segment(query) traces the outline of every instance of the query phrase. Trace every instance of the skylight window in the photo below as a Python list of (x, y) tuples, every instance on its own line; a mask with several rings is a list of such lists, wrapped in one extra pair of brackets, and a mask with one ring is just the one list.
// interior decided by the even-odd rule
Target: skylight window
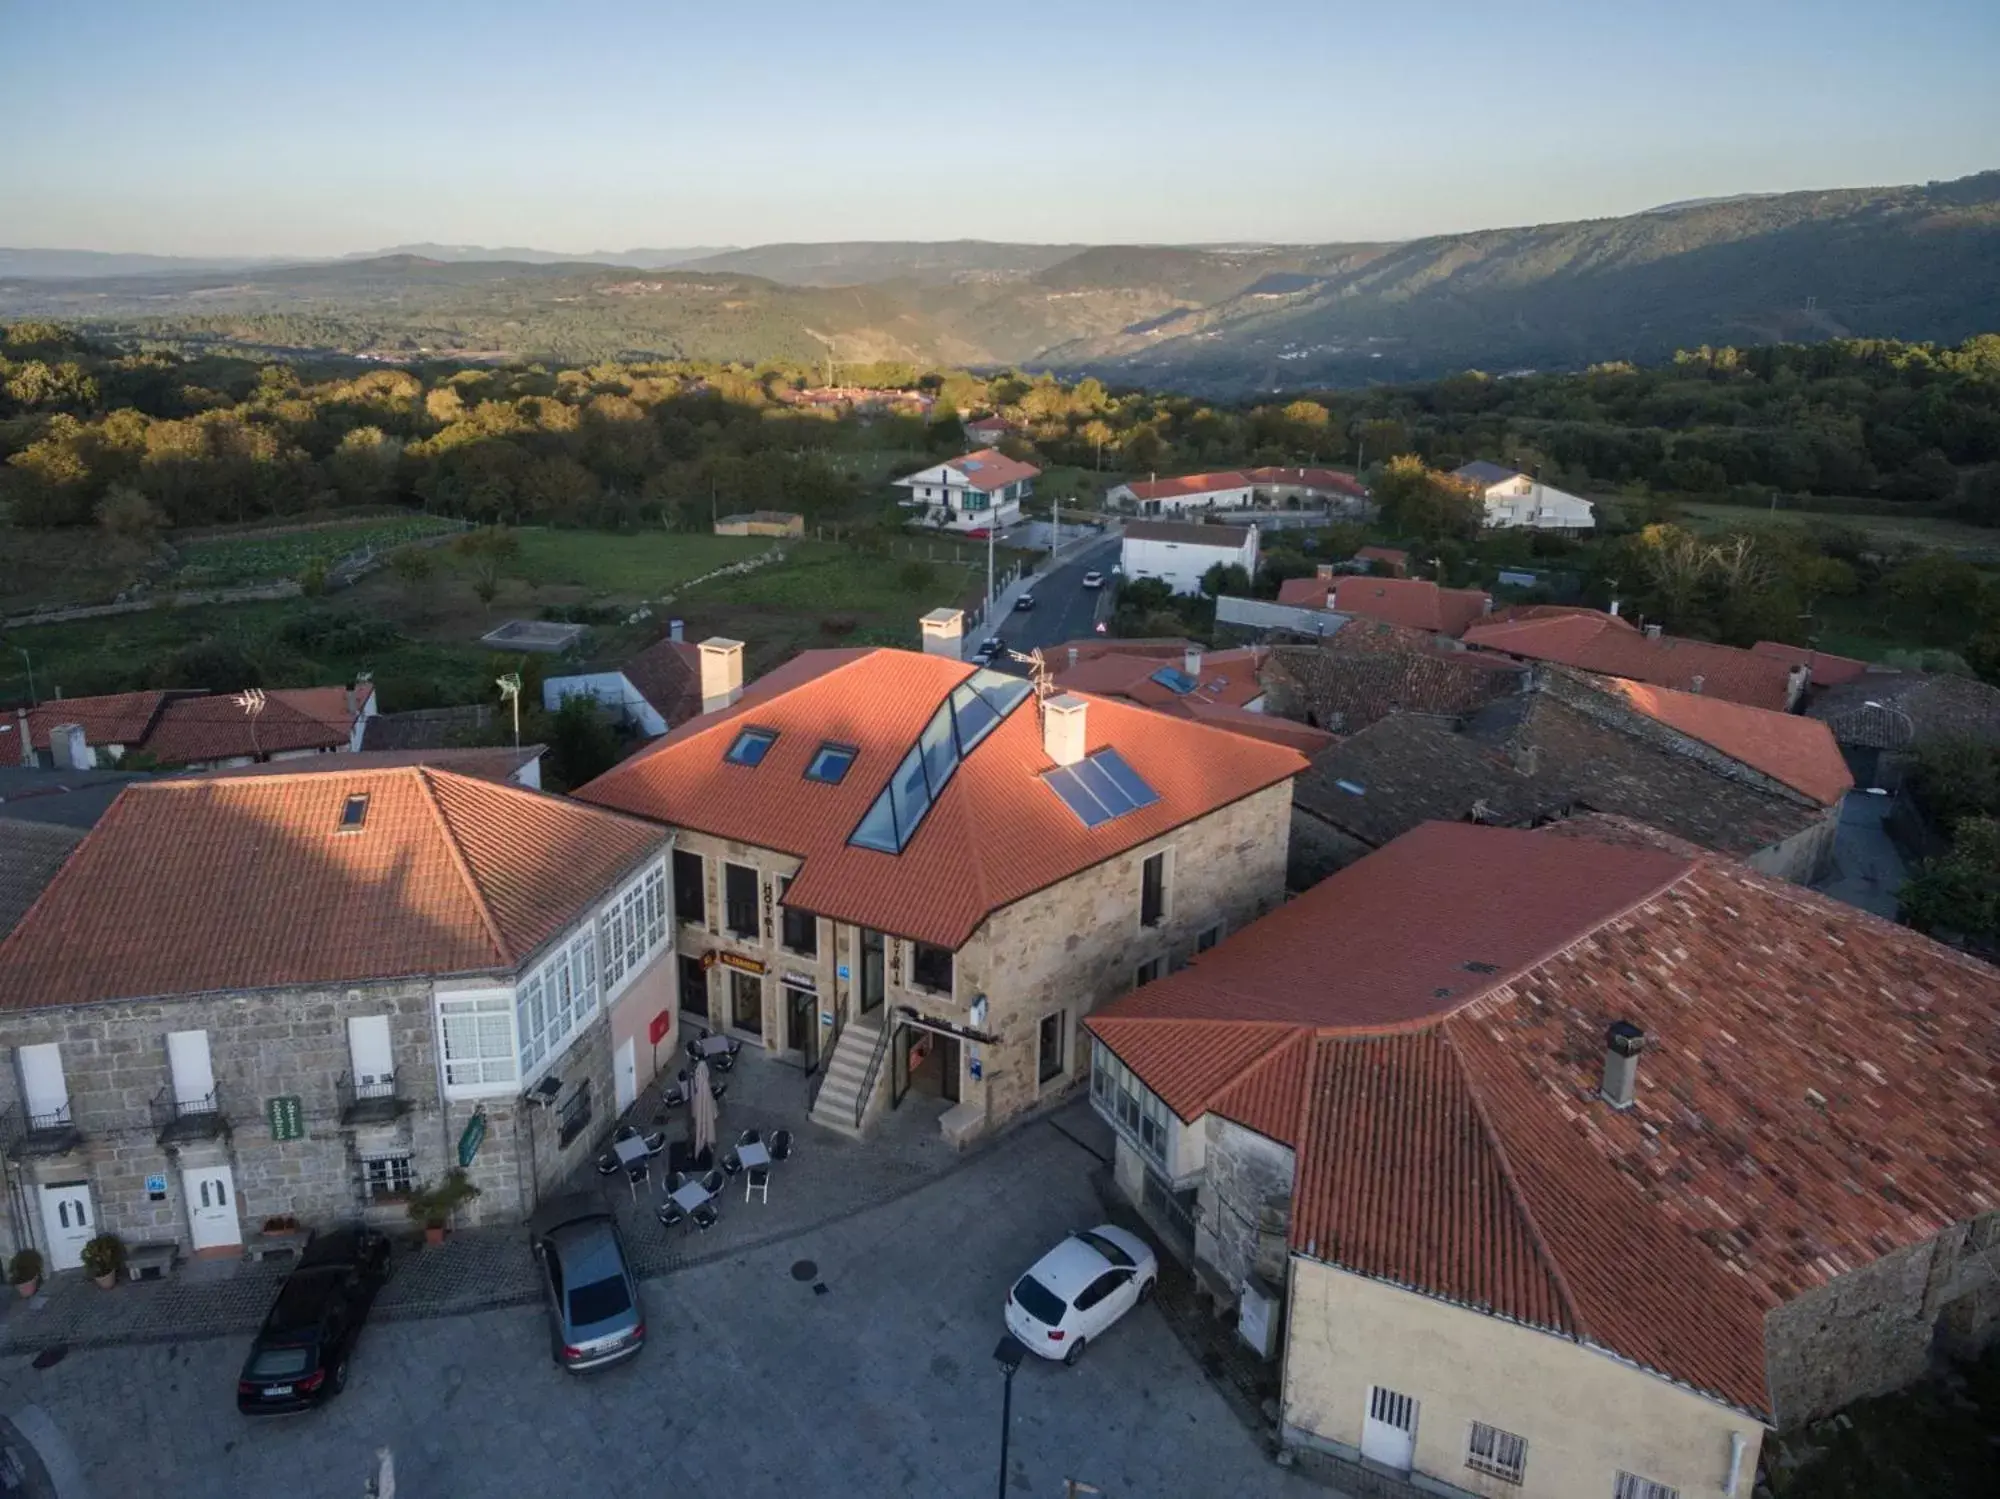
[(844, 778), (859, 753), (853, 746), (828, 742), (818, 748), (804, 772), (805, 778), (829, 784), (839, 784)]
[(366, 793), (351, 794), (346, 798), (340, 815), (338, 827), (340, 831), (359, 831), (364, 825), (370, 796)]
[(1199, 685), (1196, 679), (1181, 669), (1171, 666), (1165, 666), (1151, 674), (1150, 679), (1174, 693), (1183, 695), (1194, 691)]
[(849, 838), (849, 843), (887, 853), (901, 853), (963, 759), (1002, 720), (1033, 693), (1030, 683), (982, 668), (960, 684), (938, 708)]
[(760, 764), (778, 737), (776, 731), (754, 728), (749, 728), (742, 731), (724, 756), (731, 763), (748, 767), (754, 767)]
[(1059, 767), (1046, 773), (1043, 779), (1088, 829), (1159, 801), (1159, 795), (1114, 749), (1106, 748), (1068, 767)]

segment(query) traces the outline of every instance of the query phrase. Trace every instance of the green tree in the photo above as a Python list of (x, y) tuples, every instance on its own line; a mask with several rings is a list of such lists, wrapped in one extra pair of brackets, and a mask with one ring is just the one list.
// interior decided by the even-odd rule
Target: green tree
[(1985, 815), (1966, 819), (1959, 824), (1949, 853), (1923, 863), (1898, 893), (1901, 920), (1922, 932), (1965, 937), (1987, 944), (2000, 940), (2000, 820)]
[(1203, 593), (1212, 599), (1227, 594), (1238, 597), (1247, 597), (1251, 591), (1251, 581), (1247, 570), (1239, 564), (1214, 563), (1204, 574), (1200, 585)]
[(547, 717), (548, 746), (543, 766), (545, 788), (554, 791), (572, 791), (609, 770), (620, 758), (618, 739), (594, 700), (585, 693), (565, 696), (556, 711)]
[(96, 517), (100, 526), (108, 535), (119, 540), (149, 544), (156, 539), (166, 519), (154, 504), (140, 491), (128, 485), (111, 485), (96, 508)]
[(1481, 501), (1468, 486), (1428, 468), (1419, 458), (1406, 455), (1391, 459), (1384, 467), (1373, 489), (1384, 526), (1396, 534), (1434, 542), (1450, 539), (1469, 541), (1477, 536), (1484, 516)]
[(1897, 624), (1930, 645), (1953, 646), (1991, 623), (1997, 614), (1994, 589), (1971, 563), (1934, 553), (1920, 556), (1894, 569), (1884, 580), (1883, 591)]

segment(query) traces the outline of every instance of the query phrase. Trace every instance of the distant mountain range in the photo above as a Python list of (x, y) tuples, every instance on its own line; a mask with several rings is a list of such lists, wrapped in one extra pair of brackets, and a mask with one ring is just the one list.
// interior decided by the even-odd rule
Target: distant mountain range
[(791, 244), (727, 250), (636, 250), (579, 260), (531, 250), (425, 245), (316, 265), (212, 264), (104, 255), (60, 274), (45, 268), (69, 252), (0, 251), (0, 316), (53, 317), (186, 340), (391, 357), (675, 357), (1029, 365), (1213, 393), (1349, 384), (1475, 368), (1498, 372), (1664, 357), (1677, 347), (1852, 335), (1948, 340), (2000, 329), (2000, 171), (1948, 183), (1694, 200), (1620, 218), (1443, 235), (1401, 243), (1199, 247), (1028, 245), (976, 241)]

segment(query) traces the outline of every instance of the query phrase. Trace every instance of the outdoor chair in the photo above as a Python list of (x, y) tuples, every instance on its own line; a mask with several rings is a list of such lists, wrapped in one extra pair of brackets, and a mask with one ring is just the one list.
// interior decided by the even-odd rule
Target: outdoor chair
[(785, 1161), (790, 1158), (794, 1144), (793, 1133), (788, 1129), (779, 1129), (773, 1134), (768, 1148), (773, 1162)]
[(700, 1231), (705, 1231), (714, 1226), (718, 1220), (719, 1213), (712, 1203), (704, 1203), (693, 1211), (691, 1218)]
[(711, 1097), (718, 1101), (723, 1098), (728, 1088), (727, 1082), (718, 1078), (711, 1082)]
[(742, 1131), (739, 1135), (737, 1143), (739, 1147), (760, 1143), (762, 1136), (756, 1128), (749, 1128)]
[(727, 1177), (733, 1178), (742, 1171), (742, 1164), (735, 1150), (731, 1150), (724, 1155), (722, 1169)]
[(660, 1203), (658, 1210), (658, 1219), (663, 1228), (671, 1228), (686, 1222), (687, 1216), (676, 1202), (670, 1198)]
[(639, 1137), (640, 1132), (637, 1127), (630, 1124), (622, 1124), (614, 1131), (613, 1140), (614, 1144), (620, 1142)]
[(688, 1094), (683, 1084), (677, 1083), (667, 1087), (662, 1093), (661, 1100), (663, 1107), (668, 1108), (683, 1107), (688, 1101)]
[(669, 1194), (676, 1192), (687, 1184), (688, 1176), (686, 1172), (678, 1170), (673, 1170), (667, 1175), (664, 1185), (664, 1190)]
[(644, 1142), (648, 1155), (658, 1155), (665, 1149), (667, 1142), (667, 1133), (663, 1130), (644, 1136)]
[(726, 1073), (733, 1070), (736, 1055), (732, 1052), (724, 1052), (708, 1059), (712, 1071), (719, 1073)]
[(762, 1201), (768, 1204), (768, 1190), (770, 1175), (768, 1167), (751, 1167), (746, 1176), (745, 1202), (748, 1203), (753, 1191), (758, 1193)]
[(718, 1195), (724, 1189), (726, 1178), (721, 1170), (711, 1170), (702, 1178), (702, 1184), (705, 1190), (712, 1196)]
[(636, 1198), (637, 1186), (650, 1181), (650, 1170), (646, 1161), (642, 1160), (627, 1168), (628, 1190)]
[(621, 1164), (614, 1153), (607, 1152), (597, 1157), (595, 1161), (596, 1168), (599, 1174), (605, 1176), (616, 1174), (621, 1168)]

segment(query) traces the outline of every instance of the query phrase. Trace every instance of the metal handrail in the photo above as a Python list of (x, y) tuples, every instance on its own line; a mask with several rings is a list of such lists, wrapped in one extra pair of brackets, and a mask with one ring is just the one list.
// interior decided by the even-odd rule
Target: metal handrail
[(155, 1127), (163, 1129), (184, 1119), (213, 1115), (219, 1122), (223, 1120), (218, 1087), (197, 1099), (183, 1100), (176, 1095), (175, 1086), (170, 1082), (155, 1095), (151, 1106)]
[(75, 1126), (70, 1103), (66, 1101), (56, 1109), (42, 1113), (30, 1113), (26, 1115), (27, 1130), (29, 1134), (45, 1131), (63, 1130)]
[(892, 1027), (885, 1015), (864, 1079), (856, 1099), (854, 1117), (855, 1128), (859, 1131), (890, 1038)]

